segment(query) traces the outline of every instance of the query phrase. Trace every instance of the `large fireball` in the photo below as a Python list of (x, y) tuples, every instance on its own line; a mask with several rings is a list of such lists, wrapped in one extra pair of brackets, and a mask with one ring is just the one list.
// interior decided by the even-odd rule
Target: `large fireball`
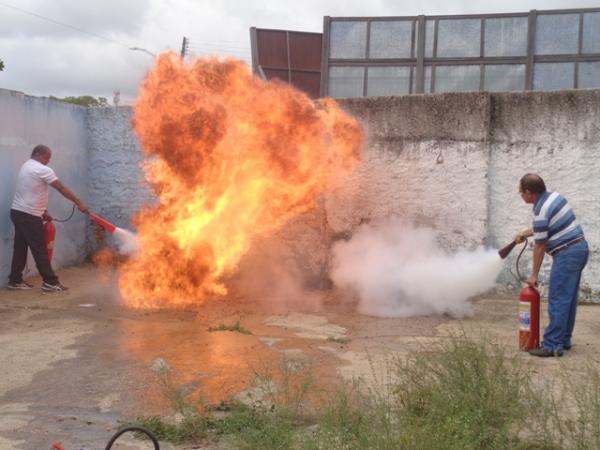
[(282, 83), (267, 82), (254, 76), (242, 61), (202, 58), (189, 66), (173, 53), (160, 55), (155, 67), (144, 80), (135, 108), (134, 125), (147, 159), (145, 174), (159, 201), (155, 207), (146, 207), (136, 217), (141, 249), (139, 256), (122, 266), (120, 289), (127, 303), (135, 307), (168, 307), (200, 302), (209, 294), (227, 294), (222, 278), (234, 272), (240, 259), (248, 250), (255, 236), (271, 232), (291, 218), (314, 207), (317, 197), (351, 171), (357, 162), (363, 141), (363, 133), (357, 121), (342, 111), (334, 101), (327, 99), (315, 104), (304, 94)]

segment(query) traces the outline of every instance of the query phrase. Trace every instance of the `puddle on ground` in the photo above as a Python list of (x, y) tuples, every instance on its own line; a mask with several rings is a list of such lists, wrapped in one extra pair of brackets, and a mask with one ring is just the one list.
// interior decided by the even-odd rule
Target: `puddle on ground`
[[(182, 387), (183, 392), (190, 393), (192, 398), (198, 398), (211, 404), (229, 399), (249, 386), (255, 372), (277, 358), (277, 353), (261, 342), (257, 336), (228, 331), (211, 332), (207, 331), (207, 326), (195, 321), (122, 320), (121, 325), (121, 343), (123, 350), (132, 354), (143, 362), (149, 373), (140, 375), (147, 377), (150, 373), (153, 377), (164, 378), (164, 370), (156, 370), (156, 360), (163, 360), (169, 367), (169, 380), (176, 386)], [(159, 399), (149, 396), (150, 401), (158, 401)]]

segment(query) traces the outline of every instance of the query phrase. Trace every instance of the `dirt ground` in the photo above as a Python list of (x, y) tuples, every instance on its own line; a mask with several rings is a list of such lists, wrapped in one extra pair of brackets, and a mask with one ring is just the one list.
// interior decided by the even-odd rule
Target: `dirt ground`
[[(156, 367), (167, 363), (178, 383), (212, 403), (247, 394), (253, 375), (285, 358), (298, 359), (309, 364), (321, 384), (334, 384), (341, 379), (374, 377), (391, 353), (407, 354), (427, 348), (430, 343), (464, 330), (468, 333), (489, 332), (510, 351), (525, 359), (528, 367), (538, 379), (551, 379), (559, 369), (578, 370), (589, 361), (597, 361), (597, 337), (600, 333), (600, 306), (582, 305), (579, 310), (574, 346), (563, 358), (535, 358), (517, 350), (517, 301), (515, 297), (489, 296), (473, 300), (474, 313), (471, 318), (456, 320), (443, 316), (386, 319), (363, 316), (354, 312), (353, 307), (325, 294), (316, 312), (301, 312), (271, 307), (240, 298), (209, 302), (197, 308), (177, 311), (146, 312), (129, 310), (120, 304), (114, 288), (99, 283), (92, 267), (79, 267), (60, 271), (61, 281), (72, 288), (67, 293), (45, 294), (37, 288), (30, 291), (0, 291), (0, 450), (49, 449), (54, 442), (60, 442), (65, 449), (102, 449), (118, 427), (118, 422), (144, 414), (166, 413), (168, 405), (157, 384)], [(207, 328), (237, 323), (251, 333), (209, 332)], [(124, 449), (152, 448), (128, 437), (112, 448)], [(171, 445), (161, 443), (161, 449), (174, 449)], [(29, 280), (39, 286), (39, 279)]]

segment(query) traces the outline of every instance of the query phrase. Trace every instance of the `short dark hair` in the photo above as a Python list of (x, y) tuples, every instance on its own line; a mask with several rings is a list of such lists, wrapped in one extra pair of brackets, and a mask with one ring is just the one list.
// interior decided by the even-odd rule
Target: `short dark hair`
[(38, 156), (45, 155), (51, 151), (49, 147), (45, 145), (39, 144), (34, 147), (32, 151), (31, 156), (32, 158), (36, 156)]
[(542, 194), (546, 192), (546, 188), (545, 184), (543, 180), (538, 174), (528, 173), (523, 176), (520, 181), (520, 185), (521, 191), (528, 191), (537, 194)]

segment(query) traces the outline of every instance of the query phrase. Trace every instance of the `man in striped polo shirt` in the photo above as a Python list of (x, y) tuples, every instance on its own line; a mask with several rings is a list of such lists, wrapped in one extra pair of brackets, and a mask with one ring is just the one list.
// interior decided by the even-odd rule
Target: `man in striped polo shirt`
[(551, 254), (553, 260), (549, 282), (548, 309), (550, 322), (544, 333), (543, 346), (538, 349), (530, 350), (530, 354), (543, 357), (554, 356), (562, 356), (564, 350), (569, 350), (572, 345), (571, 341), (575, 320), (581, 274), (588, 260), (589, 250), (583, 231), (566, 199), (557, 192), (547, 192), (543, 179), (537, 174), (526, 174), (520, 179), (519, 192), (526, 203), (533, 204), (534, 219), (532, 228), (520, 232), (515, 239), (517, 243), (521, 242), (527, 237), (534, 236), (533, 263), (532, 273), (526, 282), (533, 287), (537, 287), (539, 273), (545, 253)]

